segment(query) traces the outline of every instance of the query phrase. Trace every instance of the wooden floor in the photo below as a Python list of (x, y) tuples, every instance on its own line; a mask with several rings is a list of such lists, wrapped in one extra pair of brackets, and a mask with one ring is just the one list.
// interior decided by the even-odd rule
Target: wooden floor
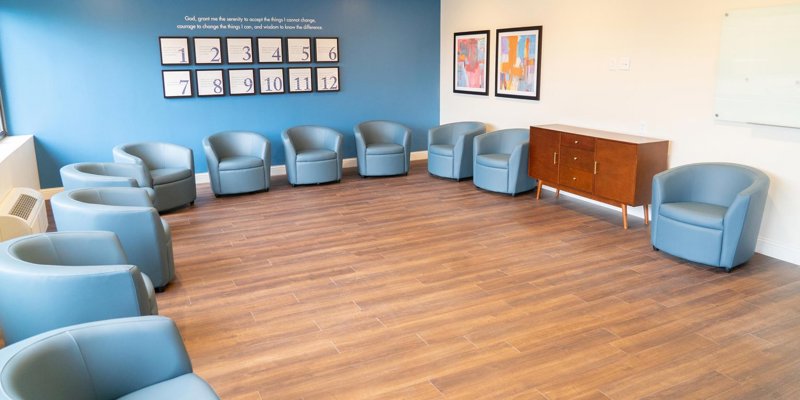
[(163, 215), (171, 223), (177, 278), (158, 298), (160, 313), (177, 321), (197, 372), (213, 386), (223, 399), (637, 399), (723, 399), (800, 398), (800, 267), (757, 254), (751, 262), (731, 273), (687, 263), (650, 248), (648, 230), (639, 218), (631, 218), (631, 229), (623, 231), (619, 213), (548, 192), (537, 202), (532, 193), (513, 197), (477, 190), (470, 181), (455, 182), (428, 176), (424, 162), (415, 162), (408, 177), (362, 179), (350, 168), (340, 184), (291, 188), (283, 176), (276, 177), (269, 193), (217, 198), (202, 184), (195, 206)]

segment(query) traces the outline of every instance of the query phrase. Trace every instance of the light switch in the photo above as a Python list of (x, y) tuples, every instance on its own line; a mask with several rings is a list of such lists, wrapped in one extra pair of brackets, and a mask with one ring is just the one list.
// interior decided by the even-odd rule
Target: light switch
[(624, 71), (629, 71), (630, 69), (630, 61), (631, 63), (630, 57), (620, 57), (618, 60), (618, 69)]

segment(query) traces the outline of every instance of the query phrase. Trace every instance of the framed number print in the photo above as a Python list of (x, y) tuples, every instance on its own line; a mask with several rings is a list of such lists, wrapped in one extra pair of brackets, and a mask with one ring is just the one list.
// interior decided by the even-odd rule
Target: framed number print
[(259, 70), (259, 85), (261, 94), (280, 94), (285, 93), (285, 88), (284, 81), (285, 83), (284, 68), (268, 68)]
[(288, 63), (309, 63), (312, 61), (311, 56), (311, 38), (307, 37), (287, 37), (286, 42)]
[(288, 68), (288, 84), (289, 92), (292, 93), (313, 92), (312, 79), (312, 68), (308, 67), (303, 68)]
[(504, 97), (539, 100), (540, 86), (542, 26), (529, 27), (502, 29), (497, 29), (496, 52), (496, 69), (495, 96)]
[(489, 30), (479, 31), (463, 32), (454, 34), (454, 75), (453, 92), (458, 93), (482, 95), (488, 95), (488, 88), (489, 70), (488, 66), (489, 44)]
[(159, 41), (162, 65), (187, 65), (191, 64), (190, 60), (189, 45), (189, 41), (188, 37), (159, 37)]
[(340, 91), (339, 67), (316, 67), (316, 72), (317, 92)]
[(327, 62), (334, 63), (339, 61), (339, 53), (338, 38), (334, 37), (317, 37), (315, 40), (315, 61), (319, 63), (325, 63)]
[(253, 42), (252, 38), (246, 37), (229, 37), (226, 39), (227, 59), (229, 64), (250, 64), (254, 62), (254, 57)]
[(222, 49), (221, 38), (217, 37), (194, 37), (194, 48), (195, 64), (201, 65), (214, 64), (222, 64)]
[(199, 97), (212, 96), (224, 96), (225, 92), (223, 76), (223, 70), (219, 69), (213, 70), (196, 70), (197, 89), (197, 93)]
[(191, 74), (191, 70), (162, 70), (163, 93), (165, 98), (193, 97), (193, 92)]
[(283, 47), (282, 38), (278, 37), (257, 37), (258, 53), (258, 63), (283, 63)]
[(254, 70), (252, 69), (230, 69), (228, 72), (229, 91), (231, 95), (252, 95), (256, 93), (255, 89)]

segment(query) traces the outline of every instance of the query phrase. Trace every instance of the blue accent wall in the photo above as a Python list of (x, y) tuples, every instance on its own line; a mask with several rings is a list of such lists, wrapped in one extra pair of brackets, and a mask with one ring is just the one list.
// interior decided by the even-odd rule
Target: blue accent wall
[[(345, 134), (346, 157), (355, 157), (352, 126), (364, 120), (385, 119), (399, 121), (414, 129), (413, 150), (426, 149), (426, 130), (439, 123), (439, 58), (440, 0), (230, 0), (226, 1), (210, 0), (4, 0), (0, 8), (0, 76), (10, 133), (36, 135), (37, 155), (42, 187), (61, 186), (58, 168), (69, 163), (87, 161), (112, 161), (111, 148), (117, 144), (139, 141), (167, 141), (193, 148), (197, 173), (207, 170), (201, 143), (203, 137), (222, 130), (251, 130), (267, 136), (272, 143), (273, 164), (284, 164), (284, 153), (279, 132), (294, 125), (315, 124), (330, 126)], [(282, 36), (339, 36), (341, 92), (172, 99), (163, 99), (161, 69), (182, 69), (160, 65), (158, 36)], [(314, 18), (323, 30), (179, 30), (185, 16), (266, 17)], [(215, 68), (220, 67), (192, 65), (186, 69)], [(266, 64), (254, 64), (245, 68), (271, 67)], [(243, 68), (224, 64), (221, 68)]]

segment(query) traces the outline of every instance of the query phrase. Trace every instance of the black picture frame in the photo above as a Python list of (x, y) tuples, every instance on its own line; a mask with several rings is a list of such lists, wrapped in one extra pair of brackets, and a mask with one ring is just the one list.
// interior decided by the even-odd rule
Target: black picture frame
[(490, 30), (459, 32), (454, 33), (453, 62), (453, 92), (456, 93), (489, 96), (489, 78), (490, 36)]
[[(276, 64), (283, 63), (285, 58), (285, 53), (283, 39), (282, 37), (258, 37), (256, 40), (256, 44), (258, 56), (258, 63), (263, 64)], [(276, 50), (277, 50), (278, 57), (276, 59)], [(278, 47), (275, 47), (276, 43)]]
[(311, 37), (287, 37), (286, 40), (285, 52), (286, 56), (286, 62), (291, 63), (310, 63), (313, 61), (312, 56), (314, 52)]
[(309, 93), (314, 91), (314, 84), (313, 67), (292, 67), (287, 69), (287, 80), (286, 84), (288, 88), (288, 93)]
[[(542, 41), (542, 26), (523, 27), (500, 29), (496, 30), (495, 59), (495, 96), (539, 101), (540, 97), (540, 89)], [(501, 62), (501, 58), (517, 57), (517, 49), (511, 50), (511, 44), (518, 43), (521, 38), (531, 44), (535, 44), (533, 57), (530, 54), (532, 49), (528, 46), (523, 52), (527, 57), (520, 61), (513, 61)], [(517, 77), (512, 75), (517, 72), (506, 66), (511, 64), (518, 65), (523, 64), (521, 75)], [(508, 49), (509, 54), (502, 54), (503, 49)], [(532, 59), (534, 63), (533, 68), (529, 65)]]
[(314, 61), (318, 63), (337, 63), (340, 61), (339, 37), (314, 37)]
[(159, 45), (161, 64), (165, 66), (172, 65), (191, 65), (192, 56), (189, 44), (189, 37), (167, 36), (159, 36)]
[[(228, 91), (231, 96), (256, 95), (257, 91), (255, 75), (255, 70), (251, 68), (245, 68), (243, 69), (228, 69)], [(242, 90), (242, 86), (250, 86), (249, 89)], [(248, 78), (250, 80), (249, 85), (246, 84)]]
[[(225, 96), (226, 88), (223, 69), (199, 69), (195, 71), (196, 86), (195, 84), (198, 97), (212, 97)], [(208, 79), (212, 79), (209, 86)], [(219, 79), (219, 83), (213, 82)], [(216, 91), (217, 87), (221, 90)]]
[(196, 65), (219, 65), (223, 63), (223, 54), (222, 37), (195, 37), (192, 39), (194, 47), (194, 60)]
[(194, 93), (192, 74), (192, 70), (162, 70), (162, 87), (164, 98), (188, 98), (193, 97)]
[(253, 37), (227, 37), (225, 43), (226, 53), (226, 57), (228, 64), (253, 64), (255, 61), (256, 53), (253, 47)]
[(316, 92), (339, 92), (341, 87), (340, 71), (338, 66), (334, 67), (316, 67), (315, 75), (316, 87)]
[[(261, 68), (259, 71), (259, 93), (267, 95), (280, 94), (286, 93), (286, 72), (284, 68)], [(276, 78), (280, 78), (280, 86), (276, 82)]]

